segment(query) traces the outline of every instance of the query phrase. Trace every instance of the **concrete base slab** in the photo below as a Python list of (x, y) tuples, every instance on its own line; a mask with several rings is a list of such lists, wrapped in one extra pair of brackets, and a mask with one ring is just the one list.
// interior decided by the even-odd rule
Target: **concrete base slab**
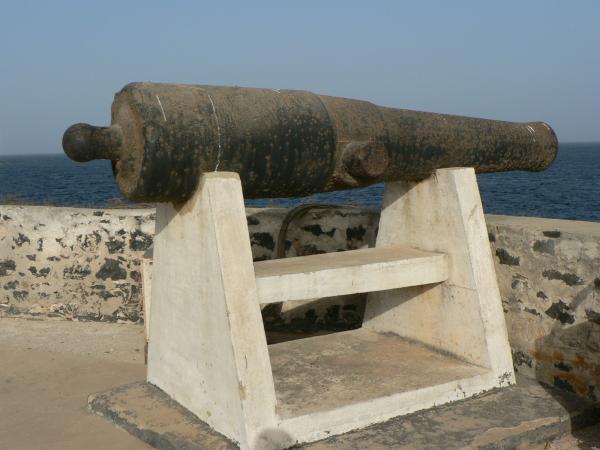
[[(532, 380), (520, 378), (516, 385), (487, 393), (483, 395), (412, 414), (392, 419), (386, 422), (300, 447), (310, 449), (409, 449), (413, 450), (437, 448), (451, 449), (468, 448), (536, 448), (534, 444), (545, 444), (571, 431), (600, 422), (600, 405), (591, 405), (565, 392), (541, 386)], [(161, 449), (204, 449), (237, 448), (233, 443), (213, 430), (154, 386), (141, 382), (127, 385), (90, 397), (89, 402), (90, 408), (154, 447)]]
[[(466, 362), (390, 333), (377, 333), (365, 328), (290, 341), (269, 346), (269, 351), (277, 399), (277, 412), (284, 419), (333, 410), (337, 421), (346, 413), (348, 422), (352, 421), (357, 413), (365, 414), (369, 408), (380, 411), (384, 406), (373, 408), (375, 402), (388, 402), (392, 396), (413, 391), (420, 391), (422, 401), (426, 395), (423, 391), (427, 388), (487, 374), (490, 370)], [(341, 407), (355, 405), (355, 410), (342, 411)], [(387, 417), (395, 417), (397, 413)]]

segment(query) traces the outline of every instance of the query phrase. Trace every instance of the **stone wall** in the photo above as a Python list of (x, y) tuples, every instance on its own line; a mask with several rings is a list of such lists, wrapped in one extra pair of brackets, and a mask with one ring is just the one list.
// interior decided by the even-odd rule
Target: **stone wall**
[[(488, 228), (516, 368), (519, 372), (594, 400), (600, 399), (600, 224), (596, 223), (487, 215)], [(154, 225), (154, 210), (99, 210), (41, 207), (0, 206), (0, 314), (19, 315), (58, 316), (75, 320), (142, 321), (141, 261), (151, 244)], [(277, 255), (278, 234), (284, 220), (289, 223), (282, 251), (287, 257), (359, 248), (373, 245), (377, 229), (378, 212), (353, 208), (306, 208), (293, 211), (275, 208), (246, 210), (254, 260), (270, 259)], [(265, 326), (270, 330), (291, 329), (310, 331), (353, 328), (360, 326), (365, 296), (359, 295), (289, 303), (281, 307), (271, 305), (264, 310)]]
[(154, 231), (154, 210), (102, 210), (59, 208), (39, 206), (0, 206), (0, 313), (15, 315), (20, 314), (106, 321), (140, 321), (141, 287), (141, 258), (152, 242)]
[(503, 216), (487, 216), (488, 229), (496, 264), (496, 269), (516, 371), (596, 401), (600, 400), (600, 223)]

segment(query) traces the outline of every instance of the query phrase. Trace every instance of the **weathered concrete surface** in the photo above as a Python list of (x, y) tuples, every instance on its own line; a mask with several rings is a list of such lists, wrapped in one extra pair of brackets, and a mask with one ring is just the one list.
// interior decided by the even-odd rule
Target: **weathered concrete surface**
[(269, 449), (270, 431), (276, 424), (276, 401), (266, 339), (257, 294), (250, 243), (240, 179), (236, 173), (212, 172), (203, 174), (198, 188), (191, 199), (177, 208), (168, 203), (158, 205), (154, 260), (153, 297), (151, 306), (147, 380), (157, 386), (216, 430), (239, 443), (243, 449)]
[[(542, 449), (555, 438), (561, 437), (564, 444), (550, 444), (548, 448), (560, 449), (575, 448), (561, 446), (577, 441), (579, 430), (600, 420), (600, 411), (582, 402), (573, 395), (554, 388), (545, 388), (521, 376), (516, 385), (473, 398), (391, 420), (387, 422), (297, 448), (316, 449), (403, 449), (407, 450), (434, 449), (504, 449), (508, 448), (531, 449)], [(232, 448), (232, 443), (210, 431), (208, 427), (169, 399), (160, 389), (145, 383), (134, 383), (91, 397), (90, 401), (92, 410), (107, 417), (136, 436), (162, 449), (184, 448), (192, 450), (210, 448)], [(590, 441), (596, 439), (592, 428), (587, 434)], [(571, 431), (572, 435), (567, 438), (562, 436)]]
[(94, 323), (79, 323), (56, 320), (45, 321), (1, 318), (0, 326), (0, 449), (15, 450), (43, 449), (48, 450), (129, 450), (146, 449), (150, 447), (90, 412), (87, 407), (87, 397), (92, 393), (145, 378), (145, 368), (143, 362), (143, 328), (137, 325)]
[[(390, 333), (377, 333), (365, 328), (290, 341), (268, 346), (278, 402), (277, 406), (278, 414), (283, 418), (292, 418), (312, 414), (324, 420), (328, 411), (338, 420), (346, 415), (348, 422), (357, 422), (356, 414), (360, 414), (362, 420), (384, 414), (385, 408), (392, 411), (387, 418), (429, 407), (433, 404), (440, 404), (450, 395), (454, 401), (469, 396), (469, 378), (479, 378), (470, 391), (480, 392), (491, 389), (481, 379), (489, 370), (434, 350), (430, 347), (402, 338)], [(429, 389), (435, 386), (439, 389)]]
[(431, 177), (418, 183), (399, 182), (386, 184), (376, 247), (383, 247), (404, 242), (424, 250), (446, 253), (449, 261), (449, 277), (443, 284), (419, 286), (397, 291), (392, 290), (369, 293), (362, 327), (381, 332), (390, 332), (429, 345), (438, 350), (448, 352), (474, 364), (488, 368), (493, 381), (485, 381), (486, 388), (506, 386), (515, 382), (504, 316), (491, 252), (488, 243), (485, 219), (474, 170), (470, 168), (438, 169)]
[(124, 385), (105, 393), (91, 395), (88, 400), (91, 410), (111, 421), (118, 426), (155, 448), (162, 449), (177, 449), (194, 450), (217, 449), (237, 449), (238, 446), (214, 430), (155, 386), (143, 381)]
[[(470, 168), (439, 169), (431, 177), (417, 183), (399, 182), (387, 183), (376, 248), (255, 262), (254, 267), (241, 182), (237, 173), (217, 172), (203, 174), (196, 192), (185, 204), (158, 204), (155, 236), (147, 380), (243, 449), (279, 449), (298, 443), (311, 442), (427, 408), (465, 398), (514, 383), (514, 374), (498, 286), (474, 170)], [(364, 324), (359, 330), (277, 344), (268, 349), (259, 304), (349, 294), (369, 292)], [(405, 247), (414, 243), (421, 251)]]
[(313, 255), (254, 262), (254, 268), (260, 304), (318, 298), (394, 289), (412, 286), (444, 282), (448, 277), (448, 259), (446, 254), (422, 251), (405, 245), (392, 245), (380, 248), (367, 248), (346, 252), (335, 252), (319, 255)]

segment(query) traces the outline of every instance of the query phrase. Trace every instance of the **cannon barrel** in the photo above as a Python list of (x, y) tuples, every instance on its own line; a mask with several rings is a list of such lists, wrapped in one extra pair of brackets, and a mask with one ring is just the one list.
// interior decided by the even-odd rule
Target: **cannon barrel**
[(555, 132), (544, 122), (515, 123), (382, 107), (363, 101), (319, 95), (304, 91), (149, 83), (130, 83), (114, 96), (111, 127), (96, 127), (85, 124), (72, 125), (63, 135), (63, 149), (75, 161), (110, 159), (118, 186), (123, 194), (131, 200), (156, 202), (185, 200), (194, 192), (202, 172), (231, 171), (239, 173), (245, 196), (249, 198), (302, 196), (314, 193), (359, 187), (386, 181), (423, 179), (439, 168), (473, 166), (477, 172), (517, 170), (542, 171), (555, 160), (558, 145)]

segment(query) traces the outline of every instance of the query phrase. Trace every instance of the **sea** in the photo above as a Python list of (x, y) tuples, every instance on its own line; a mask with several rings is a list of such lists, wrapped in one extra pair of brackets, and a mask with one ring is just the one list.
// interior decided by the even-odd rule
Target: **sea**
[[(600, 143), (560, 143), (557, 159), (547, 171), (536, 173), (520, 171), (477, 175), (485, 212), (491, 214), (530, 216), (600, 222)], [(135, 206), (122, 197), (113, 178), (110, 163), (106, 161), (95, 161), (82, 164), (74, 162), (61, 153), (41, 155), (0, 156), (0, 204), (33, 204), (78, 207), (102, 208)], [(254, 199), (246, 201), (246, 206), (258, 207), (271, 206), (288, 207), (306, 203), (349, 205), (378, 208), (382, 205), (383, 186), (379, 184), (360, 189), (317, 194), (302, 198)]]

